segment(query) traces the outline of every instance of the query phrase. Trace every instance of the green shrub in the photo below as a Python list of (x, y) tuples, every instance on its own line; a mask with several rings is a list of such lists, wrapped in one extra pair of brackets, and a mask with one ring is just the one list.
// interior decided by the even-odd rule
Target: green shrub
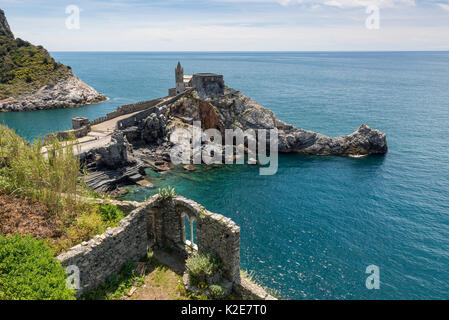
[(163, 201), (168, 199), (170, 200), (174, 198), (176, 196), (175, 189), (169, 186), (166, 188), (158, 189), (158, 193), (159, 199)]
[(66, 285), (66, 273), (64, 269), (54, 258), (50, 249), (46, 246), (42, 240), (35, 240), (29, 236), (23, 237), (19, 235), (8, 237), (0, 237), (0, 300), (71, 300), (75, 299), (73, 290), (69, 290)]
[(216, 299), (223, 299), (225, 296), (225, 291), (223, 287), (219, 285), (211, 285), (209, 288), (211, 298)]
[(70, 69), (61, 64), (56, 62), (42, 46), (35, 46), (19, 38), (15, 39), (11, 37), (0, 36), (0, 99), (11, 97), (16, 97), (23, 93), (31, 91), (58, 80), (67, 77), (70, 73)]
[(106, 231), (107, 227), (102, 219), (101, 215), (95, 212), (88, 212), (80, 215), (66, 231), (66, 236), (70, 239), (71, 247), (84, 241), (88, 241), (94, 237), (94, 236), (102, 234)]
[(203, 284), (207, 284), (207, 279), (217, 273), (222, 267), (222, 263), (221, 259), (217, 255), (210, 253), (199, 253), (201, 254), (196, 254), (188, 258), (186, 262), (186, 268), (189, 275), (190, 279), (194, 285)]
[(108, 204), (104, 204), (100, 206), (99, 211), (100, 214), (104, 222), (106, 222), (109, 226), (113, 227), (117, 226), (120, 221), (125, 217), (125, 214), (114, 205)]

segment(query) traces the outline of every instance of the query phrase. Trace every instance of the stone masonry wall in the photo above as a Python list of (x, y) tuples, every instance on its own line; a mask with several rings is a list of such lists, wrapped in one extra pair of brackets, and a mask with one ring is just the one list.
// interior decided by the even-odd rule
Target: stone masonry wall
[(79, 296), (94, 289), (105, 281), (109, 276), (119, 273), (124, 264), (129, 261), (137, 261), (147, 254), (147, 242), (146, 223), (144, 211), (137, 209), (120, 222), (118, 227), (113, 229), (109, 228), (104, 234), (96, 236), (91, 240), (78, 245), (72, 248), (67, 252), (57, 257), (64, 267), (75, 266), (79, 269), (80, 285), (77, 295)]
[(222, 215), (210, 212), (200, 205), (192, 200), (177, 195), (172, 201), (160, 201), (155, 197), (148, 201), (141, 210), (145, 210), (150, 217), (148, 220), (148, 237), (152, 240), (154, 244), (160, 247), (170, 247), (178, 250), (185, 251), (186, 244), (184, 216), (196, 221), (197, 227), (197, 240), (194, 242), (198, 251), (206, 253), (210, 252), (218, 255), (223, 262), (224, 272), (226, 279), (235, 284), (240, 284), (240, 227), (235, 224), (230, 218), (227, 218)]
[[(189, 217), (195, 219), (197, 223), (197, 244), (198, 252), (202, 252), (206, 253), (211, 252), (217, 254), (221, 259), (223, 263), (223, 269), (225, 278), (234, 284), (240, 284), (240, 227), (235, 224), (231, 219), (219, 214), (213, 213), (207, 210), (196, 202), (178, 196), (174, 200), (174, 204), (176, 211), (180, 216), (184, 213)], [(181, 238), (184, 234), (184, 223), (181, 222), (182, 233)]]
[(137, 103), (120, 106), (114, 111), (109, 113), (105, 116), (95, 119), (91, 121), (90, 122), (91, 125), (95, 125), (115, 118), (124, 115), (144, 110), (152, 107), (156, 105), (161, 102), (164, 98), (157, 98), (159, 99), (154, 99), (152, 100), (139, 102)]
[(75, 130), (59, 131), (61, 132), (51, 133), (45, 135), (44, 140), (44, 144), (49, 143), (47, 142), (53, 138), (55, 138), (59, 140), (69, 140), (72, 135), (75, 138), (80, 138), (88, 135), (91, 126), (87, 125)]
[(162, 106), (170, 104), (174, 102), (180, 98), (185, 94), (191, 92), (191, 89), (170, 98), (170, 99), (166, 100), (162, 99), (159, 103), (154, 104), (154, 106), (147, 108), (142, 111), (127, 118), (119, 120), (116, 125), (116, 129), (123, 130), (132, 126), (137, 126), (141, 121), (145, 119), (156, 111), (156, 109)]
[[(85, 136), (89, 133), (91, 126), (113, 119), (117, 117), (136, 112), (145, 110), (151, 108), (148, 113), (150, 114), (154, 112), (154, 108), (152, 108), (165, 99), (166, 98), (159, 98), (152, 100), (139, 102), (137, 103), (120, 106), (114, 111), (107, 114), (106, 116), (100, 117), (91, 121), (79, 128), (75, 128), (75, 127), (71, 130), (62, 131), (48, 134), (44, 137), (44, 141), (48, 141), (50, 138), (55, 137), (60, 140), (68, 140), (71, 134), (76, 138), (80, 138)], [(73, 121), (75, 118), (72, 121), (72, 127), (73, 125)]]
[(214, 98), (218, 97), (223, 96), (225, 87), (223, 77), (222, 75), (210, 74), (194, 74), (192, 78), (192, 86), (196, 89), (198, 94), (201, 99)]
[(137, 261), (147, 254), (150, 245), (156, 245), (160, 247), (169, 247), (183, 251), (187, 255), (185, 236), (184, 215), (197, 221), (197, 248), (199, 252), (211, 252), (217, 254), (223, 261), (223, 273), (225, 278), (234, 284), (237, 290), (240, 286), (240, 229), (232, 220), (221, 215), (210, 212), (194, 201), (178, 196), (171, 200), (161, 201), (157, 195), (151, 198), (146, 202), (141, 204), (129, 202), (123, 205), (129, 210), (136, 207), (126, 218), (122, 220), (117, 228), (111, 229), (89, 241), (76, 246), (57, 257), (64, 267), (75, 266), (79, 268), (80, 288), (77, 292), (78, 296), (94, 289), (105, 281), (111, 275), (119, 273), (126, 262)]

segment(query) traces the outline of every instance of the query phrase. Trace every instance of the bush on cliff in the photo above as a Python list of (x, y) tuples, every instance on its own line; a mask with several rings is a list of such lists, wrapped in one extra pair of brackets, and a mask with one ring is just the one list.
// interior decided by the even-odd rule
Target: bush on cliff
[(176, 195), (175, 189), (172, 187), (168, 186), (167, 188), (158, 189), (158, 195), (160, 200), (163, 201), (168, 200), (172, 200)]
[(220, 285), (211, 285), (209, 288), (209, 290), (211, 298), (219, 300), (219, 299), (223, 299), (226, 295), (226, 292), (224, 288)]
[(221, 259), (217, 255), (210, 253), (198, 253), (188, 258), (186, 262), (186, 268), (192, 284), (197, 285), (202, 284), (206, 286), (208, 282), (208, 278), (214, 275), (219, 272), (222, 267), (222, 263)]
[(19, 235), (15, 235), (10, 237), (0, 237), (0, 300), (71, 300), (75, 299), (73, 290), (68, 289), (66, 285), (66, 273), (64, 269), (53, 257), (51, 250), (46, 246), (42, 240), (35, 240), (29, 236), (23, 237)]
[(99, 213), (101, 216), (104, 222), (110, 227), (116, 227), (118, 224), (124, 217), (125, 216), (123, 212), (117, 208), (117, 206), (109, 204), (104, 204), (99, 207)]
[(25, 92), (33, 90), (67, 76), (70, 72), (69, 68), (55, 61), (45, 49), (41, 46), (35, 46), (19, 38), (15, 39), (12, 37), (0, 36), (0, 100), (9, 97), (16, 97)]

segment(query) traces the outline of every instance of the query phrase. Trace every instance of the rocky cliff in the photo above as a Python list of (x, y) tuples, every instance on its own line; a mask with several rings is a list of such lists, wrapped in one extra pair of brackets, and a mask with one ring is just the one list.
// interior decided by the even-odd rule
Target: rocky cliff
[(101, 94), (78, 78), (74, 74), (70, 72), (65, 77), (43, 86), (31, 92), (22, 94), (15, 98), (11, 97), (7, 99), (0, 101), (0, 111), (25, 111), (66, 108), (84, 105), (97, 103), (105, 100), (106, 98)]
[(11, 31), (5, 15), (3, 10), (0, 9), (0, 36), (14, 37), (13, 36), (13, 35), (12, 31)]
[(226, 88), (223, 96), (212, 99), (201, 99), (195, 91), (191, 94), (179, 100), (171, 106), (170, 116), (182, 119), (190, 119), (202, 121), (203, 129), (214, 128), (219, 130), (239, 128), (243, 130), (252, 129), (270, 129), (277, 128), (279, 133), (279, 152), (293, 152), (318, 155), (340, 155), (355, 156), (375, 154), (385, 154), (388, 150), (385, 133), (375, 130), (364, 124), (351, 134), (344, 136), (333, 138), (311, 131), (297, 128), (278, 119), (272, 111), (261, 106), (250, 98), (245, 96), (241, 92), (231, 88)]
[[(113, 190), (117, 185), (133, 183), (143, 179), (146, 167), (156, 171), (169, 171), (173, 166), (170, 155), (173, 145), (170, 141), (169, 137), (177, 128), (188, 129), (192, 127), (193, 121), (200, 121), (204, 129), (216, 128), (223, 133), (225, 129), (278, 129), (279, 152), (287, 153), (292, 152), (314, 155), (328, 155), (361, 156), (377, 154), (385, 154), (388, 150), (385, 133), (363, 124), (354, 132), (349, 135), (333, 138), (311, 131), (297, 128), (278, 119), (272, 111), (261, 106), (251, 99), (240, 92), (231, 88), (226, 88), (221, 97), (202, 99), (196, 90), (190, 90), (175, 101), (167, 104), (163, 102), (153, 107), (154, 112), (136, 124), (120, 129), (116, 129), (109, 145), (99, 148), (90, 150), (83, 158), (90, 173), (87, 182), (91, 188), (99, 191), (106, 192)], [(186, 170), (193, 170), (193, 166), (185, 166)]]
[(0, 9), (0, 111), (25, 111), (47, 109), (64, 108), (96, 103), (107, 99), (75, 76), (72, 72), (71, 68), (55, 61), (43, 46), (35, 46), (30, 43), (19, 38), (15, 38), (6, 19), (4, 12)]

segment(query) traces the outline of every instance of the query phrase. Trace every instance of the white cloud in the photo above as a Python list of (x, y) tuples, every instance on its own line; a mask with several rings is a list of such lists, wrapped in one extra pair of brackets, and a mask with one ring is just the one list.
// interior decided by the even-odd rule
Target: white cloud
[[(445, 6), (449, 8), (449, 0), (438, 0), (425, 8), (411, 0), (214, 0), (216, 2), (230, 2), (241, 3), (242, 10), (235, 10), (235, 6), (219, 4), (220, 11), (211, 6), (203, 10), (189, 7), (184, 8), (160, 7), (143, 8), (138, 7), (127, 10), (99, 10), (99, 6), (80, 6), (85, 10), (81, 18), (81, 30), (66, 30), (64, 7), (55, 14), (42, 13), (23, 16), (19, 13), (8, 18), (16, 36), (44, 46), (51, 50), (72, 51), (203, 51), (217, 51), (336, 50), (449, 50), (449, 44), (446, 39), (449, 31), (449, 22)], [(380, 6), (401, 6), (400, 10), (396, 9), (382, 11), (381, 29), (374, 31), (365, 29), (365, 20), (368, 15), (361, 8), (368, 4), (376, 3)], [(265, 3), (257, 8), (248, 5), (244, 6), (244, 2)], [(340, 10), (339, 8), (356, 8), (353, 10)], [(313, 6), (319, 6), (318, 10), (313, 10)], [(285, 7), (280, 5), (280, 1), (284, 3)], [(444, 6), (436, 6), (437, 2)]]
[(449, 4), (445, 4), (440, 3), (436, 4), (441, 8), (446, 11), (449, 11)]
[(415, 6), (416, 4), (415, 0), (216, 0), (220, 2), (247, 3), (278, 3), (283, 6), (296, 5), (298, 4), (303, 5), (321, 5), (333, 7), (345, 8), (366, 7), (372, 5), (377, 6), (381, 8), (388, 8), (403, 6)]
[(187, 25), (182, 28), (177, 24), (167, 24), (162, 26), (155, 25), (146, 27), (123, 30), (116, 28), (109, 30), (101, 29), (82, 29), (76, 32), (61, 29), (43, 34), (24, 33), (20, 35), (30, 41), (42, 44), (54, 51), (96, 51), (100, 50), (109, 51), (277, 51), (337, 51), (360, 50), (449, 50), (449, 45), (444, 40), (446, 28), (437, 27), (405, 27), (383, 28), (375, 32), (370, 31), (363, 27), (347, 27), (343, 26), (328, 28), (303, 26), (287, 27), (261, 27), (204, 25), (191, 26)]

